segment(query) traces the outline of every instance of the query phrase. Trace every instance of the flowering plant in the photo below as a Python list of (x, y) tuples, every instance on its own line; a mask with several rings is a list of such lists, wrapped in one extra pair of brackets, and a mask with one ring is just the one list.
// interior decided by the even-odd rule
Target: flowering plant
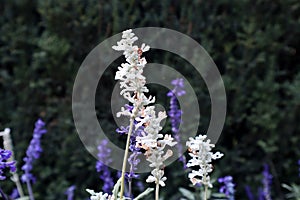
[[(146, 59), (141, 55), (151, 48), (147, 45), (143, 44), (139, 47), (133, 44), (138, 39), (130, 29), (123, 32), (121, 40), (112, 48), (118, 51), (122, 51), (126, 59), (126, 63), (122, 63), (115, 75), (115, 79), (120, 81), (121, 95), (132, 105), (125, 105), (117, 115), (118, 117), (125, 116), (129, 118), (129, 127), (120, 127), (117, 131), (122, 134), (127, 134), (127, 139), (121, 177), (115, 186), (111, 196), (107, 191), (97, 193), (92, 190), (86, 190), (92, 195), (90, 199), (125, 199), (131, 197), (124, 197), (125, 179), (126, 173), (126, 165), (129, 160), (131, 167), (130, 173), (126, 175), (131, 179), (134, 175), (132, 172), (136, 167), (139, 161), (134, 159), (137, 154), (140, 154), (142, 149), (150, 166), (153, 170), (146, 180), (147, 183), (155, 182), (155, 199), (159, 200), (159, 190), (160, 186), (164, 187), (167, 177), (164, 176), (164, 163), (173, 153), (169, 147), (176, 145), (179, 140), (178, 133), (178, 126), (180, 122), (181, 111), (176, 106), (176, 99), (175, 95), (183, 95), (185, 91), (179, 88), (183, 88), (183, 80), (174, 81), (174, 85), (180, 87), (176, 88), (167, 95), (171, 97), (171, 109), (168, 114), (173, 117), (172, 121), (173, 131), (176, 136), (176, 140), (169, 134), (164, 135), (160, 133), (162, 129), (161, 123), (167, 116), (165, 112), (156, 113), (155, 106), (149, 105), (155, 102), (155, 97), (144, 95), (149, 91), (146, 85), (146, 77), (142, 74), (147, 63)], [(212, 172), (211, 160), (220, 158), (223, 154), (218, 152), (214, 154), (210, 152), (213, 146), (208, 140), (204, 142), (205, 136), (199, 136), (194, 139), (191, 138), (187, 145), (191, 150), (190, 154), (192, 158), (187, 165), (189, 167), (196, 166), (200, 167), (199, 171), (192, 171), (189, 176), (193, 183), (200, 182), (206, 186), (212, 187), (210, 182), (208, 173)], [(128, 153), (130, 149), (133, 153), (128, 159)], [(196, 179), (195, 176), (202, 176), (201, 180)], [(137, 131), (139, 134), (132, 134)], [(153, 190), (150, 189), (147, 193)], [(118, 190), (120, 186), (120, 193)]]
[(156, 186), (155, 199), (159, 199), (159, 185), (165, 186), (166, 177), (164, 177), (163, 162), (173, 154), (171, 150), (164, 151), (166, 146), (174, 146), (176, 143), (170, 135), (163, 135), (158, 132), (163, 128), (160, 125), (161, 121), (166, 117), (166, 112), (160, 112), (156, 114), (154, 106), (150, 106), (148, 105), (155, 102), (155, 98), (150, 96), (146, 97), (145, 93), (149, 91), (145, 85), (146, 83), (146, 79), (143, 75), (143, 69), (147, 62), (145, 58), (141, 57), (143, 52), (147, 51), (151, 48), (147, 45), (143, 44), (140, 48), (133, 43), (138, 39), (131, 30), (123, 31), (122, 39), (112, 48), (118, 51), (123, 51), (123, 55), (125, 56), (127, 63), (123, 63), (117, 72), (115, 78), (116, 80), (120, 80), (121, 93), (120, 94), (132, 104), (133, 108), (129, 110), (122, 107), (120, 113), (119, 111), (118, 116), (122, 115), (130, 117), (129, 129), (127, 133), (127, 140), (121, 178), (121, 184), (120, 199), (123, 199), (124, 185), (124, 179), (126, 168), (126, 164), (130, 142), (130, 137), (133, 131), (133, 125), (136, 131), (139, 127), (144, 127), (140, 135), (136, 137), (136, 146), (145, 150), (145, 154), (150, 163), (150, 167), (154, 168), (146, 181), (149, 182), (155, 182)]

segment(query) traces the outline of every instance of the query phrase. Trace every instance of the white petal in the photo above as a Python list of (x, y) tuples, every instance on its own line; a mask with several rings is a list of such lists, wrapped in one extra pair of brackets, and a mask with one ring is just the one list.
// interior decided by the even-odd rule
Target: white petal
[(156, 180), (157, 179), (153, 176), (149, 175), (147, 179), (146, 178), (146, 182), (151, 183), (151, 182), (155, 182)]

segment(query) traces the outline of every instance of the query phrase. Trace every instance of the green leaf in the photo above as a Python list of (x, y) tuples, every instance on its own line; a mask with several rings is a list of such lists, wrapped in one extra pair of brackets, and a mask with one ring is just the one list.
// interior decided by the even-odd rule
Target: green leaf
[(29, 200), (29, 197), (27, 196), (23, 196), (25, 197), (21, 197), (17, 199), (14, 200)]
[(117, 199), (119, 190), (121, 183), (121, 177), (120, 177), (114, 186), (112, 193), (113, 193), (114, 199)]
[(153, 191), (154, 191), (154, 188), (147, 188), (146, 190), (137, 196), (134, 200), (138, 200), (143, 198), (145, 196), (149, 194)]
[(184, 188), (180, 187), (179, 190), (183, 196), (187, 198), (189, 200), (195, 200), (195, 198), (194, 194), (190, 191)]

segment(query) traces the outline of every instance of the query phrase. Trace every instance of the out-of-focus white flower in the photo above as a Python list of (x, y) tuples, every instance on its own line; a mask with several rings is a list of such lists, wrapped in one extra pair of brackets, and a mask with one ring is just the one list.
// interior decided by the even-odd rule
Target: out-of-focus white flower
[(157, 184), (161, 185), (163, 188), (165, 185), (164, 181), (165, 181), (168, 179), (162, 175), (164, 175), (164, 171), (156, 168), (152, 170), (151, 173), (153, 175), (149, 175), (147, 179), (146, 178), (146, 182), (151, 183), (151, 182), (155, 182)]
[(213, 168), (211, 163), (213, 159), (214, 160), (221, 158), (224, 154), (223, 154), (219, 152), (213, 153), (212, 150), (215, 146), (214, 144), (211, 144), (209, 139), (206, 140), (207, 136), (205, 135), (200, 135), (195, 138), (191, 138), (187, 141), (186, 145), (188, 146), (190, 152), (189, 154), (192, 158), (188, 161), (187, 166), (188, 167), (199, 166), (199, 170), (198, 171), (194, 170), (191, 171), (188, 176), (193, 184), (194, 185), (198, 183), (212, 187), (209, 174), (213, 171)]
[(106, 193), (101, 192), (97, 193), (93, 190), (87, 189), (86, 190), (90, 195), (91, 193), (91, 195), (90, 199), (93, 200), (114, 200), (114, 198), (108, 194)]

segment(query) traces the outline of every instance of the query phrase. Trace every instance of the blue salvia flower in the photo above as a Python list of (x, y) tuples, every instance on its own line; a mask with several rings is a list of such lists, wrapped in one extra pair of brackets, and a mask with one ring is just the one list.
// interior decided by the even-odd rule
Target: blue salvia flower
[(223, 183), (223, 184), (219, 190), (219, 192), (225, 194), (226, 196), (229, 200), (233, 200), (235, 199), (234, 196), (235, 190), (234, 188), (235, 184), (233, 184), (232, 180), (233, 180), (232, 176), (226, 176), (222, 178), (219, 178), (218, 181), (219, 183)]
[(140, 159), (138, 159), (138, 156), (142, 153), (140, 148), (136, 146), (136, 138), (137, 136), (141, 136), (142, 133), (144, 128), (145, 127), (141, 126), (136, 131), (134, 127), (133, 130), (130, 140), (130, 143), (129, 150), (133, 153), (129, 156), (128, 161), (129, 165), (130, 163), (130, 169), (129, 173), (126, 173), (125, 175), (128, 180), (129, 181), (130, 181), (134, 178), (138, 178), (139, 176), (139, 175), (135, 173), (135, 172), (140, 161)]
[[(130, 142), (129, 149), (132, 153), (128, 158), (128, 162), (130, 166), (129, 172), (127, 172), (125, 173), (125, 177), (127, 180), (129, 184), (129, 190), (127, 196), (131, 196), (132, 198), (132, 180), (135, 179), (139, 178), (139, 175), (134, 172), (138, 169), (137, 168), (138, 164), (140, 163), (140, 159), (137, 157), (142, 154), (141, 149), (142, 148), (137, 147), (136, 142), (136, 137), (138, 136), (142, 136), (142, 134), (144, 130), (144, 126), (141, 126), (136, 129), (135, 126), (137, 123), (138, 122), (134, 121), (134, 125), (132, 133), (130, 138)], [(118, 134), (119, 133), (121, 135), (127, 134), (129, 130), (129, 126), (126, 127), (122, 126), (116, 130)], [(125, 108), (130, 112), (132, 112), (133, 108), (134, 107), (127, 104), (126, 103)], [(136, 182), (137, 187), (140, 188), (138, 184), (138, 182)]]
[(250, 187), (247, 185), (246, 184), (245, 189), (246, 193), (249, 200), (254, 200), (254, 196), (252, 192), (251, 191)]
[[(180, 110), (178, 105), (177, 98), (185, 94), (186, 93), (184, 89), (184, 83), (182, 78), (177, 78), (179, 79), (175, 79), (170, 83), (174, 86), (173, 90), (169, 91), (167, 94), (168, 97), (170, 97), (170, 109), (168, 113), (168, 117), (169, 116), (171, 120), (171, 124), (173, 135), (177, 143), (177, 146), (179, 154), (181, 153), (183, 148), (180, 142), (179, 128), (181, 121), (182, 110)], [(186, 168), (186, 159), (184, 155), (183, 155), (178, 159), (184, 164), (184, 168)]]
[(76, 187), (77, 186), (73, 185), (68, 188), (67, 189), (65, 192), (65, 193), (67, 196), (67, 200), (73, 200), (74, 196), (74, 192), (76, 188)]
[(23, 182), (30, 181), (35, 181), (35, 177), (31, 174), (31, 171), (33, 167), (33, 161), (39, 158), (42, 151), (41, 144), (40, 140), (41, 140), (42, 135), (46, 133), (47, 131), (45, 128), (45, 123), (40, 119), (39, 118), (35, 124), (34, 132), (33, 133), (33, 137), (28, 148), (26, 152), (26, 156), (23, 160), (25, 161), (25, 163), (22, 167), (22, 169), (25, 173), (23, 174), (21, 178)]
[(11, 199), (16, 199), (20, 197), (17, 187), (16, 189), (15, 187), (9, 196)]
[(108, 166), (112, 161), (110, 158), (111, 149), (107, 148), (108, 140), (104, 139), (105, 140), (102, 140), (98, 146), (98, 152), (97, 157), (98, 155), (98, 160), (96, 164), (96, 169), (100, 174), (100, 178), (103, 182), (104, 183), (102, 188), (103, 192), (107, 193), (111, 193), (112, 189), (114, 185), (114, 181), (111, 175), (111, 173)]
[(265, 197), (264, 192), (262, 188), (258, 188), (258, 198), (256, 199), (261, 200), (266, 200)]
[(12, 192), (9, 196), (11, 199), (16, 199), (20, 197), (19, 193), (17, 189), (18, 188), (14, 188)]
[(3, 180), (7, 178), (3, 175), (4, 171), (3, 170), (7, 168), (9, 168), (11, 172), (15, 172), (16, 171), (15, 162), (16, 161), (8, 161), (12, 155), (12, 152), (8, 150), (5, 150), (0, 148), (0, 180)]
[(142, 181), (140, 181), (140, 180), (136, 182), (136, 186), (140, 192), (141, 192), (145, 190), (145, 187)]
[(272, 176), (269, 172), (269, 166), (266, 164), (264, 164), (263, 179), (262, 181), (263, 185), (263, 192), (262, 190), (263, 196), (264, 196), (266, 200), (271, 200), (271, 187), (270, 189), (272, 182)]
[[(136, 146), (136, 138), (137, 136), (141, 136), (142, 133), (144, 128), (143, 125), (136, 130), (134, 126), (130, 139), (130, 143), (129, 150), (133, 153), (129, 156), (128, 161), (129, 165), (130, 163), (130, 171), (127, 173), (125, 173), (125, 176), (129, 182), (132, 181), (133, 178), (137, 178), (140, 176), (133, 171), (137, 170), (137, 166), (140, 161), (138, 158), (139, 155), (142, 154), (141, 150), (140, 148)], [(127, 134), (129, 130), (129, 126), (125, 127), (124, 126), (120, 126), (116, 131), (121, 135)], [(134, 107), (127, 104), (125, 104), (125, 108), (130, 112), (132, 112), (133, 108)], [(134, 125), (138, 124), (136, 123), (138, 122), (134, 121)]]
[(298, 160), (298, 165), (299, 169), (298, 167), (299, 174), (298, 175), (300, 178), (300, 160)]

